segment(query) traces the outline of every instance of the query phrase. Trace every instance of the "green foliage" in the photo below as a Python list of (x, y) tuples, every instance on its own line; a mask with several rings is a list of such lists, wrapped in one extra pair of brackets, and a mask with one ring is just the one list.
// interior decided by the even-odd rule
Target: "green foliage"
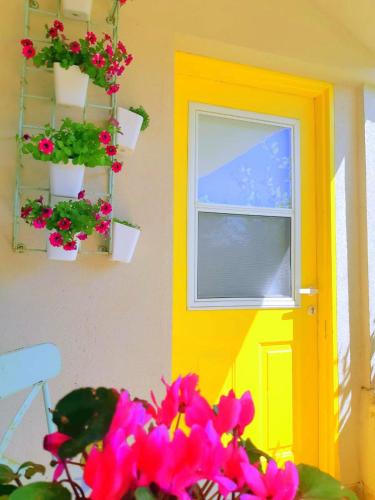
[(15, 490), (17, 489), (17, 486), (8, 484), (4, 485), (1, 485), (0, 483), (0, 500), (4, 500), (8, 499), (10, 494)]
[(137, 489), (134, 494), (136, 500), (155, 500), (156, 497), (153, 494), (150, 489), (145, 487), (137, 488)]
[(241, 447), (242, 445), (245, 449), (249, 459), (250, 463), (255, 464), (253, 463), (258, 463), (262, 457), (266, 459), (267, 461), (272, 460), (272, 457), (255, 446), (253, 442), (248, 438), (248, 439), (240, 441)]
[[(38, 222), (42, 222), (49, 231), (54, 231), (60, 234), (64, 244), (73, 241), (78, 233), (84, 233), (87, 235), (91, 235), (98, 225), (103, 222), (109, 225), (109, 218), (100, 214), (102, 200), (99, 199), (97, 203), (93, 204), (86, 199), (74, 200), (60, 201), (52, 208), (48, 205), (43, 205), (43, 196), (35, 200), (28, 199), (26, 203), (21, 210), (21, 216), (27, 224), (34, 225)], [(61, 223), (62, 219), (67, 219), (70, 223), (69, 227), (65, 229), (61, 227)], [(47, 219), (44, 214), (49, 211)]]
[(341, 485), (340, 482), (328, 474), (323, 472), (317, 468), (309, 465), (301, 464), (298, 467), (300, 483), (297, 498), (309, 500), (327, 499), (340, 500), (344, 499), (351, 500), (356, 500), (357, 496), (350, 490)]
[(21, 465), (18, 469), (18, 473), (22, 472), (20, 471), (24, 471), (23, 473), (25, 478), (27, 479), (31, 479), (35, 474), (39, 473), (44, 475), (46, 471), (46, 469), (43, 465), (34, 463), (30, 461), (28, 461), (21, 464)]
[(58, 451), (61, 458), (73, 457), (84, 450), (88, 445), (102, 440), (105, 435), (108, 431), (116, 406), (119, 396), (117, 392), (111, 389), (101, 388), (96, 389), (90, 388), (82, 388), (72, 392), (59, 401), (53, 413), (53, 421), (57, 426), (59, 431), (72, 437), (72, 439), (62, 444)]
[[(90, 123), (81, 123), (72, 121), (70, 118), (65, 118), (62, 123), (59, 129), (54, 129), (49, 125), (45, 125), (45, 129), (42, 133), (32, 136), (26, 135), (19, 139), (21, 145), (21, 149), (24, 154), (31, 154), (34, 159), (42, 161), (49, 161), (53, 163), (62, 163), (66, 164), (71, 160), (74, 165), (82, 165), (92, 168), (99, 166), (111, 166), (114, 159), (107, 155), (105, 146), (99, 141), (99, 135), (104, 130)], [(40, 141), (47, 138), (52, 141), (54, 147), (50, 155), (40, 151), (39, 146)], [(112, 124), (108, 122), (105, 126), (107, 131), (112, 135), (120, 130)]]
[(140, 226), (131, 223), (125, 220), (122, 220), (117, 218), (113, 218), (113, 222), (117, 222), (117, 223), (125, 225), (129, 227), (131, 227), (137, 229), (141, 229)]
[(150, 123), (150, 117), (149, 115), (143, 107), (144, 106), (139, 106), (138, 108), (130, 107), (129, 110), (143, 117), (143, 123), (142, 121), (141, 131), (143, 131), (147, 129)]
[[(131, 61), (132, 57), (127, 53), (124, 44), (113, 46), (111, 40), (105, 40), (105, 36), (91, 45), (88, 40), (81, 38), (73, 43), (79, 43), (79, 51), (75, 52), (71, 50), (71, 42), (58, 32), (56, 38), (51, 38), (49, 32), (50, 28), (46, 25), (46, 38), (52, 42), (39, 51), (33, 59), (34, 64), (37, 68), (42, 67), (52, 68), (54, 63), (59, 63), (65, 70), (74, 65), (80, 66), (81, 71), (89, 76), (93, 83), (107, 90), (115, 83), (116, 77), (121, 75), (125, 68)], [(103, 59), (103, 66), (99, 67), (93, 63), (93, 58), (96, 54), (100, 54)], [(105, 50), (108, 46), (112, 47), (113, 55)], [(113, 71), (114, 67), (118, 71)]]
[(6, 484), (11, 483), (14, 479), (18, 478), (18, 474), (13, 471), (9, 466), (2, 464), (0, 464), (0, 484)]
[(70, 500), (71, 496), (70, 492), (60, 484), (58, 483), (36, 482), (19, 488), (13, 491), (9, 496), (9, 500)]

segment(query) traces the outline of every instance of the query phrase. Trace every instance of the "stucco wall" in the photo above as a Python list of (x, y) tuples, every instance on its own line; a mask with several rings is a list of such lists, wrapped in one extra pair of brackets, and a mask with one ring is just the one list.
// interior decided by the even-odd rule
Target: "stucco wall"
[[(23, 1), (15, 0), (3, 4), (0, 25), (3, 73), (0, 82), (0, 101), (2, 161), (0, 171), (0, 249), (0, 309), (1, 327), (0, 350), (5, 351), (29, 344), (50, 341), (59, 345), (63, 359), (62, 375), (51, 384), (54, 400), (74, 387), (99, 384), (128, 387), (135, 393), (145, 396), (150, 386), (156, 387), (161, 374), (168, 376), (170, 368), (170, 340), (172, 241), (173, 91), (173, 57), (175, 49), (335, 82), (336, 151), (335, 156), (337, 204), (339, 358), (342, 406), (340, 452), (342, 476), (346, 483), (353, 484), (360, 479), (358, 441), (359, 404), (361, 327), (358, 318), (363, 283), (355, 269), (359, 269), (358, 230), (358, 176), (360, 172), (357, 147), (359, 96), (355, 86), (363, 79), (372, 77), (368, 70), (373, 62), (371, 53), (307, 1), (286, 0), (275, 10), (275, 3), (238, 0), (229, 8), (225, 0), (213, 1), (162, 0), (158, 2), (130, 1), (123, 10), (120, 36), (135, 55), (135, 61), (124, 80), (119, 99), (123, 105), (143, 104), (151, 116), (151, 127), (142, 136), (134, 156), (129, 160), (125, 175), (118, 175), (116, 185), (116, 208), (142, 226), (143, 232), (134, 262), (129, 266), (111, 263), (104, 257), (81, 257), (76, 264), (48, 262), (44, 255), (15, 254), (11, 249), (12, 202), (14, 183), (15, 150), (14, 135), (17, 129), (20, 64), (18, 39), (22, 36)], [(44, 455), (36, 453), (43, 430), (42, 413), (35, 408), (26, 421), (32, 432), (21, 431), (13, 446), (15, 454), (23, 458), (37, 458)], [(16, 398), (5, 407), (1, 404), (1, 426), (16, 404)], [(95, 0), (96, 9), (103, 8), (107, 1)]]

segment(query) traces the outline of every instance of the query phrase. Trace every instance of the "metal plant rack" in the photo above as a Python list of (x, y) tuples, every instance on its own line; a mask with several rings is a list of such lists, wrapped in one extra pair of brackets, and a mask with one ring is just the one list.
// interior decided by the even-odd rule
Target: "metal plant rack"
[[(51, 194), (49, 188), (24, 184), (21, 183), (21, 176), (24, 165), (23, 161), (24, 155), (18, 142), (17, 150), (16, 179), (13, 214), (13, 248), (17, 253), (32, 252), (46, 252), (46, 248), (35, 248), (29, 247), (20, 240), (20, 224), (24, 223), (20, 216), (22, 194), (29, 191), (40, 192), (47, 197), (51, 203)], [(24, 58), (21, 73), (21, 85), (19, 111), (18, 137), (22, 137), (26, 130), (42, 131), (44, 127), (31, 122), (25, 124), (25, 112), (27, 108), (27, 100), (50, 101), (50, 125), (55, 128), (57, 107), (54, 96), (52, 98), (44, 95), (35, 95), (28, 92), (28, 76), (31, 71), (39, 72), (43, 71), (52, 72), (52, 69), (35, 67)], [(30, 17), (40, 15), (54, 19), (86, 25), (86, 30), (90, 31), (97, 23), (87, 21), (67, 19), (62, 16), (61, 0), (56, 0), (57, 11), (42, 10), (37, 0), (24, 0), (24, 38), (30, 38)], [(117, 110), (117, 94), (108, 95), (109, 104), (105, 105), (92, 102), (86, 102), (82, 112), (82, 120), (85, 121), (88, 109), (93, 108), (107, 111), (114, 117)], [(119, 0), (114, 0), (105, 22), (111, 26), (113, 43), (117, 46), (118, 38), (119, 12)], [(113, 195), (114, 179), (112, 170), (107, 167), (107, 191), (89, 191), (89, 195), (105, 197), (113, 204)], [(107, 255), (111, 252), (112, 240), (112, 226), (108, 240), (98, 247), (96, 251), (85, 251), (79, 250), (80, 254), (92, 254)], [(47, 44), (50, 43), (45, 40), (33, 38), (34, 43)], [(113, 143), (116, 143), (116, 136), (113, 136)], [(70, 115), (66, 106), (66, 116)]]

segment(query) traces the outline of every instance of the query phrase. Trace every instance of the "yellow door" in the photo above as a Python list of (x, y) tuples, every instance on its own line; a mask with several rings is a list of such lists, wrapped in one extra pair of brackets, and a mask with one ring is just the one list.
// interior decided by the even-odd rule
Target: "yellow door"
[[(202, 392), (214, 402), (222, 392), (232, 388), (239, 394), (250, 388), (256, 405), (256, 416), (249, 432), (254, 442), (280, 460), (291, 459), (321, 466), (334, 472), (329, 456), (332, 451), (322, 428), (333, 429), (327, 422), (334, 416), (332, 362), (334, 352), (323, 343), (332, 327), (332, 255), (327, 257), (330, 247), (329, 177), (318, 176), (318, 168), (329, 165), (323, 161), (323, 124), (317, 96), (324, 86), (316, 88), (307, 81), (243, 66), (180, 53), (176, 55), (175, 94), (174, 284), (173, 289), (173, 375), (198, 372)], [(321, 374), (318, 368), (320, 356), (324, 356), (329, 371)], [(325, 333), (320, 332), (324, 322)]]

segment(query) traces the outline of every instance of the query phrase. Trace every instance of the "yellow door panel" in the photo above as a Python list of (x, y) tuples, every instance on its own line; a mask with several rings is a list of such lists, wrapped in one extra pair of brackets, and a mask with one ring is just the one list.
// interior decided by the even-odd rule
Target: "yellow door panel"
[[(256, 416), (249, 429), (249, 434), (255, 443), (280, 460), (292, 459), (317, 465), (321, 464), (319, 446), (319, 385), (318, 360), (319, 338), (319, 303), (317, 295), (302, 296), (300, 307), (271, 309), (256, 308), (242, 309), (188, 310), (188, 285), (188, 255), (188, 161), (189, 103), (200, 103), (299, 120), (300, 127), (301, 260), (300, 282), (303, 287), (319, 286), (325, 283), (320, 273), (331, 273), (331, 269), (318, 267), (318, 231), (317, 220), (318, 208), (316, 139), (317, 121), (315, 92), (307, 85), (297, 92), (295, 78), (283, 76), (279, 79), (271, 73), (261, 72), (238, 65), (178, 53), (176, 60), (175, 89), (175, 158), (174, 181), (174, 254), (172, 363), (174, 376), (194, 371), (199, 374), (201, 391), (214, 403), (221, 393), (233, 387), (238, 394), (250, 389), (255, 402)], [(290, 91), (286, 90), (289, 81)]]

